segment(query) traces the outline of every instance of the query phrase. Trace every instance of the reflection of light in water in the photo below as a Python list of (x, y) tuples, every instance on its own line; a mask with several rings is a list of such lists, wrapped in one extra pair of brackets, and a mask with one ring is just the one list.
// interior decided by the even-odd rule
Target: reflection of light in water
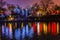
[(4, 37), (4, 34), (7, 38), (9, 35), (9, 31), (8, 27), (6, 27), (2, 25), (2, 34)]
[(25, 27), (24, 26), (23, 22), (22, 21), (21, 28)]
[(30, 35), (28, 34), (29, 30), (28, 29), (28, 25), (26, 25), (26, 36)]
[(40, 22), (40, 33), (44, 32), (43, 31), (43, 22)]
[(37, 25), (37, 34), (40, 35), (40, 26), (38, 22)]
[(47, 25), (44, 21), (43, 26), (44, 35), (45, 34), (47, 34)]
[(57, 34), (59, 34), (59, 23), (57, 21)]
[(17, 23), (15, 21), (15, 28), (17, 28)]
[(9, 23), (9, 38), (12, 38), (12, 25), (13, 24)]
[(52, 22), (52, 34), (55, 35), (56, 35), (56, 29), (57, 31), (56, 26), (57, 26), (56, 22)]
[(32, 25), (35, 33), (37, 31), (36, 27), (36, 23), (36, 22), (32, 24), (34, 25)]
[(5, 30), (5, 28), (3, 24), (2, 26), (2, 36), (4, 36)]
[(20, 36), (21, 32), (19, 28), (15, 30), (15, 36), (16, 40), (20, 40)]
[(8, 37), (9, 36), (8, 32), (9, 33), (8, 29), (9, 30), (7, 26), (5, 29), (5, 36)]
[(49, 21), (47, 26), (48, 26), (47, 30), (49, 34), (50, 32), (51, 25)]
[(31, 27), (32, 26), (30, 22), (28, 22), (28, 26)]
[(34, 34), (34, 31), (32, 26), (31, 29), (29, 31), (29, 38), (32, 38)]
[(6, 26), (6, 23), (4, 23), (4, 26)]
[(12, 25), (13, 24), (9, 23), (9, 31), (12, 32)]
[[(22, 27), (22, 30), (20, 30), (20, 28), (17, 29), (15, 30), (15, 34), (14, 34), (15, 36), (14, 37), (16, 38), (16, 40), (20, 40), (20, 38), (22, 38), (22, 40), (24, 40), (25, 36), (27, 36), (27, 37), (32, 38), (34, 36), (34, 30), (36, 32), (36, 26), (37, 26), (37, 33), (40, 34), (41, 32), (44, 32), (44, 34), (47, 34), (47, 31), (50, 33), (50, 30), (54, 36), (56, 33), (59, 34), (59, 22), (56, 23), (56, 22), (52, 22), (52, 26), (50, 22), (48, 22), (48, 26), (47, 23), (44, 22), (44, 23), (43, 22), (40, 22), (40, 23), (38, 22), (37, 25), (36, 25), (36, 23), (33, 23), (33, 28), (31, 24), (29, 24), (29, 26), (28, 26), (28, 24), (27, 25), (25, 25), (25, 28), (23, 22), (22, 22), (22, 26), (21, 27)], [(2, 36), (5, 36), (10, 38), (12, 38), (13, 36), (12, 36), (12, 24), (10, 22), (8, 27), (6, 27), (6, 23), (5, 23), (5, 26), (4, 25), (2, 25)], [(52, 31), (51, 28), (52, 28)], [(13, 27), (15, 27), (13, 26)], [(29, 27), (29, 26), (31, 26)], [(8, 27), (10, 27), (8, 28)], [(42, 28), (44, 28), (42, 29)], [(17, 26), (17, 25), (16, 25)], [(25, 35), (26, 34), (26, 35)]]
[(23, 27), (22, 32), (22, 40), (24, 40), (25, 36), (25, 27)]

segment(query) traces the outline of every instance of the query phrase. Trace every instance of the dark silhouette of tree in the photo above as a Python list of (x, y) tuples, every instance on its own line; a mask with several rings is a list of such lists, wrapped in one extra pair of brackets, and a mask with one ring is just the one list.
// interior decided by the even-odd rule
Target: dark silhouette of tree
[(55, 3), (51, 0), (40, 0), (40, 3), (44, 10), (46, 11), (49, 5), (53, 4)]

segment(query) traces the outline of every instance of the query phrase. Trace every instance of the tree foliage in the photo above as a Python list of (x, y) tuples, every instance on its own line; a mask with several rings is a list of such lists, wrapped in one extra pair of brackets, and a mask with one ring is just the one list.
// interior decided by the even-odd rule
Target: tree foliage
[(40, 0), (40, 2), (41, 6), (44, 8), (45, 12), (50, 4), (54, 4), (55, 3), (51, 0)]

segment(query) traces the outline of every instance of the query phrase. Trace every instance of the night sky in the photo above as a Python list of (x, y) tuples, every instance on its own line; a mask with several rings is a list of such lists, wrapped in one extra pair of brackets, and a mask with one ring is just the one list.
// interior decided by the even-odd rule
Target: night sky
[[(4, 0), (8, 2), (6, 3), (17, 5), (17, 4), (21, 6), (22, 7), (30, 6), (31, 5), (35, 3), (38, 3), (39, 5), (40, 1), (38, 0)], [(58, 0), (53, 0), (55, 4), (59, 5), (60, 3), (60, 1)]]

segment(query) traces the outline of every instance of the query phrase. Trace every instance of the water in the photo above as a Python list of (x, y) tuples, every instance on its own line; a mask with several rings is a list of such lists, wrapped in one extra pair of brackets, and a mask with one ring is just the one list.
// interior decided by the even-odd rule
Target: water
[(60, 22), (17, 22), (11, 23), (7, 22), (9, 23), (6, 22), (4, 23), (3, 23), (0, 25), (2, 33), (1, 31), (1, 35), (2, 34), (0, 39), (3, 40), (50, 40), (48, 39), (53, 40), (60, 40), (60, 28), (59, 30), (60, 26)]

